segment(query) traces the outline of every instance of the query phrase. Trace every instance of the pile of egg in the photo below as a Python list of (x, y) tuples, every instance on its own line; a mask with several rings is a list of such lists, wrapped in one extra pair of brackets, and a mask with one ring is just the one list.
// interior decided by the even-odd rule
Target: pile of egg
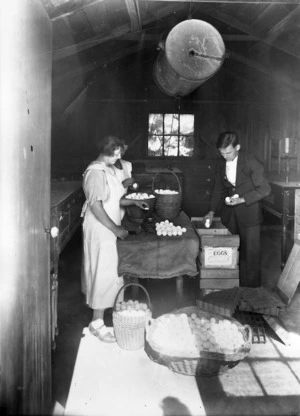
[(209, 318), (203, 317), (198, 317), (194, 312), (189, 318), (189, 323), (193, 333), (195, 336), (196, 344), (198, 349), (212, 352), (225, 353), (231, 353), (243, 346), (244, 342), (243, 335), (238, 326), (234, 322), (227, 319), (221, 319), (217, 321), (214, 317)]
[(172, 223), (174, 222), (169, 222), (169, 220), (164, 220), (166, 221), (157, 222), (155, 225), (156, 230), (156, 234), (159, 236), (180, 236), (185, 232), (187, 231), (185, 227), (177, 226)]
[(173, 353), (179, 356), (198, 356), (201, 351), (215, 352), (225, 354), (230, 354), (235, 352), (244, 345), (244, 341), (243, 334), (235, 323), (227, 319), (223, 319), (217, 320), (213, 317), (209, 318), (198, 316), (194, 313), (189, 316), (184, 313), (176, 315), (174, 314), (168, 314), (157, 319), (155, 328), (153, 332), (152, 337), (157, 347), (162, 350), (172, 350)]
[(145, 315), (145, 314), (150, 312), (150, 311), (147, 304), (138, 301), (128, 300), (127, 302), (125, 301), (121, 301), (116, 304), (116, 311), (122, 314), (123, 315), (138, 316)]
[(126, 196), (127, 199), (130, 199), (141, 200), (154, 198), (156, 197), (152, 194), (144, 193), (131, 193)]
[(172, 194), (178, 194), (178, 191), (166, 189), (156, 189), (153, 191), (157, 194), (169, 195)]

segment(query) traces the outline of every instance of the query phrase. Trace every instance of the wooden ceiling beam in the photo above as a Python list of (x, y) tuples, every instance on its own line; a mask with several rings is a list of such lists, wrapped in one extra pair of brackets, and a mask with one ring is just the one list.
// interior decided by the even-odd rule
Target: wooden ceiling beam
[(65, 18), (77, 13), (79, 11), (83, 11), (89, 7), (96, 5), (96, 4), (105, 2), (105, 0), (96, 0), (92, 2), (83, 6), (82, 5), (77, 8), (72, 10), (72, 11), (59, 14), (58, 15), (51, 18), (50, 18), (52, 22), (56, 21), (60, 19)]
[(270, 39), (266, 34), (258, 30), (253, 30), (250, 26), (243, 23), (238, 19), (231, 16), (227, 14), (222, 11), (217, 10), (209, 6), (205, 10), (206, 13), (223, 22), (255, 38), (260, 42), (268, 44), (273, 47), (278, 49), (299, 59), (299, 55), (297, 51), (293, 51), (286, 47), (285, 45), (274, 43), (274, 39)]
[[(280, 42), (280, 40), (276, 39), (284, 30), (287, 26), (289, 31), (292, 29), (291, 23), (294, 18), (299, 18), (300, 14), (300, 6), (296, 8), (286, 16), (282, 19), (268, 31), (265, 41), (266, 44), (273, 45), (279, 49), (283, 50), (291, 55), (295, 57), (300, 58), (299, 53), (294, 51), (295, 46), (285, 41), (284, 44)], [(262, 45), (254, 45), (248, 50), (252, 53), (256, 54), (257, 56), (261, 55), (265, 53), (265, 48), (262, 47)], [(299, 49), (298, 45), (297, 47), (298, 51)]]
[(300, 82), (296, 81), (285, 75), (281, 74), (279, 75), (273, 72), (268, 68), (267, 68), (263, 65), (256, 62), (237, 53), (230, 50), (226, 50), (229, 55), (229, 59), (233, 59), (246, 65), (271, 77), (280, 83), (284, 82), (286, 84), (293, 88), (300, 90)]
[(138, 32), (142, 30), (142, 26), (140, 14), (139, 5), (138, 0), (125, 0), (126, 5), (128, 13), (130, 18), (131, 28), (131, 32)]
[[(130, 33), (130, 24), (125, 24), (115, 29), (112, 30), (111, 33), (105, 36), (101, 35), (98, 35), (85, 41), (75, 44), (71, 45), (61, 48), (53, 50), (52, 55), (53, 62), (65, 58), (90, 48), (101, 44), (110, 40), (114, 40), (129, 33)], [(146, 25), (171, 14), (183, 8), (184, 7), (179, 5), (174, 10), (174, 6), (170, 6), (168, 5), (158, 10), (155, 15), (151, 17), (144, 20), (143, 24)]]
[(291, 22), (291, 20), (295, 18), (295, 17), (299, 17), (300, 13), (300, 6), (298, 6), (291, 12), (281, 20), (274, 26), (272, 28), (268, 33), (268, 37), (271, 36), (272, 36), (279, 31), (281, 31), (285, 26)]
[(84, 65), (58, 76), (54, 76), (53, 80), (54, 84), (62, 83), (68, 80), (73, 77), (82, 76), (92, 71), (97, 69), (102, 66), (114, 62), (123, 58), (128, 55), (138, 52), (146, 47), (150, 47), (151, 45), (150, 43), (146, 45), (135, 45), (122, 50), (122, 51), (111, 54), (108, 56), (95, 61), (95, 62)]
[[(161, 2), (170, 2), (177, 3), (175, 2), (185, 3), (183, 2), (190, 3), (227, 3), (234, 4), (232, 3), (247, 4), (295, 4), (299, 4), (299, 0), (158, 0)], [(157, 0), (138, 0), (141, 2), (157, 2)]]

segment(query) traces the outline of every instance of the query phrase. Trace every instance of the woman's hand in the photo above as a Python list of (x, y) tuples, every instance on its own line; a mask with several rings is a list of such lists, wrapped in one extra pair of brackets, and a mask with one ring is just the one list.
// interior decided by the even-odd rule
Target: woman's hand
[(142, 201), (140, 201), (136, 200), (135, 203), (135, 205), (139, 207), (144, 210), (149, 210), (149, 206), (146, 202)]
[(122, 181), (122, 184), (124, 188), (128, 188), (128, 187), (133, 185), (135, 183), (135, 179), (133, 178), (126, 178), (126, 179)]
[(124, 227), (120, 226), (116, 226), (114, 230), (114, 235), (115, 233), (116, 237), (122, 239), (122, 240), (127, 237), (129, 233), (128, 232)]

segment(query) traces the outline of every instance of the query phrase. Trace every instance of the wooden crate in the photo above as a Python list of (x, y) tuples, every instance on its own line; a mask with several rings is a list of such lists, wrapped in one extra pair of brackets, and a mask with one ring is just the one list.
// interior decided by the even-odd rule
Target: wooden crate
[(203, 222), (203, 217), (191, 217), (191, 221), (199, 237), (203, 235), (231, 235), (230, 231), (221, 223), (221, 221), (220, 217), (216, 217), (214, 218), (210, 228), (206, 228)]
[(238, 267), (238, 263), (239, 253), (238, 254), (239, 242), (240, 240), (238, 235), (200, 235), (200, 245), (201, 249), (200, 254), (200, 260), (202, 267), (209, 268), (219, 268), (234, 269)]

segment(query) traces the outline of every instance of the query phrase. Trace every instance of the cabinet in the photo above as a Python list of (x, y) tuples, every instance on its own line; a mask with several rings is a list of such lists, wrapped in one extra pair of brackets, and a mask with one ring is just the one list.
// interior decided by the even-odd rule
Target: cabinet
[[(51, 220), (50, 220), (52, 235), (50, 246), (50, 258), (51, 280), (51, 320), (52, 342), (54, 345), (55, 341), (55, 336), (58, 330), (57, 325), (57, 307), (58, 285), (58, 269), (59, 255), (70, 240), (78, 228), (81, 224), (81, 211), (85, 198), (83, 190), (81, 186), (81, 181), (69, 181), (63, 182), (53, 181), (51, 184)], [(55, 229), (57, 233), (57, 236), (54, 235)]]

